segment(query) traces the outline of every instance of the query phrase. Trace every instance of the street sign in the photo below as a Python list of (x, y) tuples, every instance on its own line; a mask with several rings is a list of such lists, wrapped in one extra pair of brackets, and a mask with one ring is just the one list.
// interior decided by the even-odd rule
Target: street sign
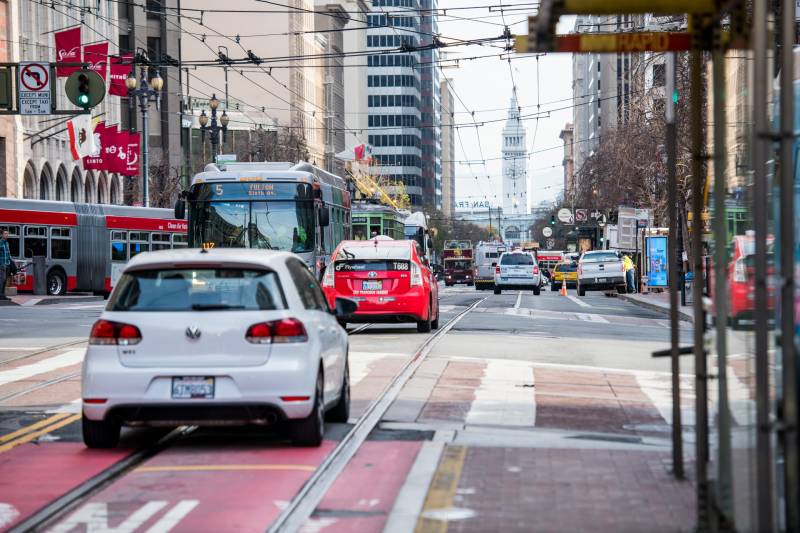
[(544, 227), (542, 230), (542, 232), (543, 236), (547, 238), (552, 236), (553, 232), (552, 228), (548, 227)]
[(599, 211), (595, 210), (590, 213), (590, 218), (595, 220), (598, 227), (604, 227), (606, 224), (606, 215)]
[(557, 216), (558, 220), (562, 222), (562, 223), (571, 224), (574, 222), (573, 215), (571, 210), (567, 208), (562, 208), (558, 211)]
[(637, 219), (637, 228), (646, 228), (648, 225), (648, 220), (646, 219)]
[(548, 240), (547, 238), (546, 245), (547, 249), (553, 249), (553, 248), (555, 245), (555, 240), (551, 238), (549, 238)]
[(31, 62), (20, 62), (18, 73), (19, 113), (23, 115), (48, 115), (52, 113), (50, 67), (49, 63)]
[(575, 221), (578, 222), (587, 222), (588, 220), (588, 211), (585, 209), (576, 209), (575, 214)]

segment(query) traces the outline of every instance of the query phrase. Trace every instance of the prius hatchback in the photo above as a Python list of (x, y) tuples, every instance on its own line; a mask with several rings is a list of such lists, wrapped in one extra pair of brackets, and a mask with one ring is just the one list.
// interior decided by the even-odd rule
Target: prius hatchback
[(118, 442), (121, 426), (235, 425), (288, 423), (292, 441), (299, 445), (320, 445), (326, 414), (329, 421), (346, 422), (350, 411), (347, 332), (337, 323), (337, 315), (351, 314), (356, 308), (356, 303), (342, 299), (334, 301), (332, 311), (318, 283), (301, 258), (290, 253), (259, 250), (170, 250), (141, 254), (128, 263), (99, 320), (93, 325), (83, 366), (82, 403), (84, 441), (88, 447), (114, 447)]

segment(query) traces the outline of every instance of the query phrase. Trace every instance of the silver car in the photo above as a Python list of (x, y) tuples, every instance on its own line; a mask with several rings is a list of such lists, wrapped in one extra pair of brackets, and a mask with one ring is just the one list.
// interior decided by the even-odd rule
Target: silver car
[(494, 294), (501, 294), (503, 290), (532, 290), (535, 295), (539, 295), (541, 286), (541, 273), (536, 258), (532, 253), (519, 251), (502, 253), (495, 270), (494, 281)]

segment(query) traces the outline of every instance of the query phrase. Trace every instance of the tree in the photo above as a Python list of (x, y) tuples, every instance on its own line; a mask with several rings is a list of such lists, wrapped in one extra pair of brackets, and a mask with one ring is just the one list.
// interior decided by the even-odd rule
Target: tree
[[(150, 161), (148, 166), (149, 174), (149, 183), (148, 194), (151, 207), (172, 208), (181, 190), (180, 176), (181, 168), (176, 166), (170, 166), (169, 154), (164, 152)], [(130, 205), (142, 201), (142, 176), (133, 176), (124, 178), (124, 198), (126, 204)]]
[(289, 162), (294, 163), (310, 160), (310, 154), (305, 137), (293, 128), (279, 128), (275, 130), (266, 130), (262, 128), (250, 130), (246, 136), (240, 136), (234, 143), (234, 151), (239, 161), (252, 161)]

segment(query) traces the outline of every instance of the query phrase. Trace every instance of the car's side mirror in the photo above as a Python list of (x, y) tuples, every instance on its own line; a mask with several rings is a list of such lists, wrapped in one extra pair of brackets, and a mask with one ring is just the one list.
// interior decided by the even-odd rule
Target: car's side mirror
[(329, 208), (325, 207), (321, 207), (319, 211), (319, 223), (320, 227), (325, 227), (329, 226), (330, 220), (330, 215)]
[(433, 241), (429, 236), (427, 239), (427, 246), (429, 249), (433, 249)]
[(347, 298), (337, 297), (334, 304), (333, 314), (338, 317), (346, 317), (353, 314), (357, 311), (358, 306), (357, 302), (351, 299)]
[(185, 218), (185, 212), (186, 204), (183, 199), (178, 199), (175, 204), (174, 209), (174, 215), (175, 219), (181, 220)]

